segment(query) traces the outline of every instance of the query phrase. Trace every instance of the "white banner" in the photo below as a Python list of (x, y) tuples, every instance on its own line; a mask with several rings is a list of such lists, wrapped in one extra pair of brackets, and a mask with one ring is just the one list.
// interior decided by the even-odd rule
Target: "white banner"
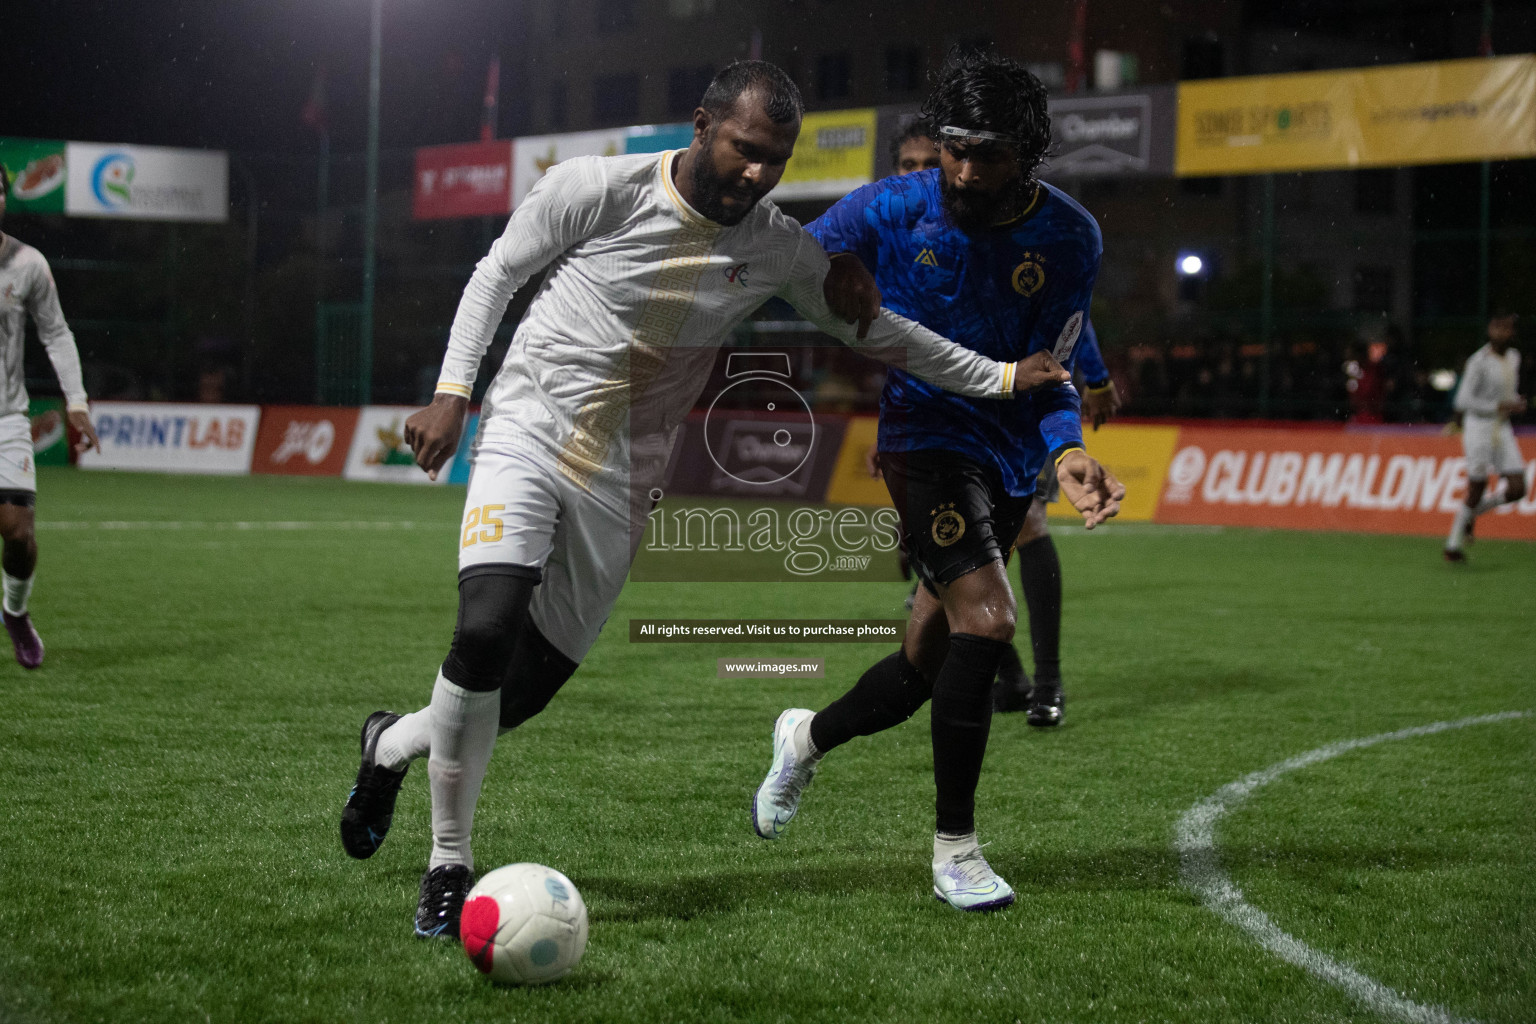
[(82, 469), (136, 470), (181, 473), (244, 475), (250, 471), (260, 414), (259, 406), (122, 402), (93, 402), (90, 415), (101, 442), (102, 452), (91, 451), (81, 454), (79, 463)]
[(513, 207), (522, 202), (537, 181), (555, 164), (573, 157), (587, 155), (609, 156), (625, 153), (627, 145), (626, 128), (517, 138), (514, 145)]
[(66, 184), (65, 213), (74, 216), (173, 221), (223, 222), (228, 219), (228, 155), (223, 152), (146, 146), (67, 142), (66, 159), (69, 170)]
[(454, 460), (450, 459), (440, 470), (436, 482), (415, 464), (413, 453), (403, 440), (404, 423), (407, 417), (420, 409), (414, 406), (366, 406), (361, 409), (343, 473), (346, 479), (368, 481), (419, 484), (445, 484), (454, 467)]

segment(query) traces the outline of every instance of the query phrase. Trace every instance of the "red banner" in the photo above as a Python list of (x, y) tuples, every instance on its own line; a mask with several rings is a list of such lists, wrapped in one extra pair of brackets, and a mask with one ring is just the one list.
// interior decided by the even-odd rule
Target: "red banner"
[(419, 220), (506, 215), (511, 212), (513, 143), (509, 140), (418, 148), (415, 153), (413, 218)]
[[(1156, 514), (1158, 522), (1407, 534), (1431, 536), (1444, 534), (1466, 491), (1466, 468), (1459, 439), (1423, 432), (1386, 429), (1355, 431), (1220, 428), (1186, 424), (1180, 428), (1177, 449), (1167, 469)], [(1478, 536), (1536, 540), (1536, 494), (1529, 489), (1526, 498), (1478, 518)], [(1527, 461), (1526, 479), (1536, 478), (1536, 461)]]
[(257, 474), (340, 476), (344, 467), (359, 414), (358, 408), (335, 408), (300, 406), (264, 406), (251, 471)]

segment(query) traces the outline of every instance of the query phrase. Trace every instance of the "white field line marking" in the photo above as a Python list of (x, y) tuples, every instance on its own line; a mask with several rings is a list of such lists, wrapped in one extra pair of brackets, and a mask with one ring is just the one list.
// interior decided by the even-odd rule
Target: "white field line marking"
[(324, 530), (358, 531), (375, 530), (410, 530), (425, 526), (435, 527), (444, 525), (440, 523), (419, 523), (415, 521), (53, 521), (43, 520), (36, 523), (39, 530), (78, 531), (287, 531)]
[(1275, 926), (1263, 912), (1249, 904), (1222, 867), (1214, 842), (1215, 823), (1259, 788), (1289, 772), (1380, 743), (1423, 736), (1461, 728), (1528, 717), (1529, 711), (1513, 711), (1442, 722), (1331, 744), (1257, 771), (1220, 789), (1185, 812), (1177, 824), (1174, 846), (1180, 857), (1182, 883), (1199, 897), (1207, 908), (1243, 930), (1268, 951), (1339, 988), (1359, 1002), (1380, 1013), (1416, 1024), (1468, 1024), (1440, 1008), (1413, 1002), (1388, 987), (1314, 949)]

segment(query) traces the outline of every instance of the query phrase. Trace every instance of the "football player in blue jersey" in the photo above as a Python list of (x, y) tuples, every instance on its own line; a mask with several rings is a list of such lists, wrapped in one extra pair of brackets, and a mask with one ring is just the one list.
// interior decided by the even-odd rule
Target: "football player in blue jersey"
[[(932, 872), (935, 897), (960, 910), (988, 910), (1011, 904), (1014, 891), (986, 862), (976, 836), (974, 805), (993, 707), (992, 684), (1005, 650), (1011, 646), (1016, 609), (1001, 555), (1019, 534), (1041, 469), (1049, 460), (1067, 497), (1092, 529), (1117, 513), (1125, 489), (1083, 449), (1080, 400), (1064, 368), (1046, 385), (1010, 401), (981, 402), (945, 394), (894, 368), (882, 393), (878, 448), (882, 471), (901, 521), (903, 543), (922, 582), (902, 648), (868, 669), (851, 690), (820, 712), (789, 708), (775, 722), (773, 765), (753, 798), (753, 827), (770, 840), (782, 834), (825, 753), (851, 739), (898, 725), (930, 700), (936, 803)], [(1071, 198), (1035, 177), (1050, 138), (1045, 89), (1016, 61), (984, 54), (961, 54), (951, 58), (923, 109), (940, 138), (940, 168), (882, 179), (851, 193), (808, 227), (829, 251), (859, 257), (832, 261), (854, 295), (876, 285), (884, 305), (982, 353), (1072, 366), (1098, 269), (1102, 245), (1096, 221)]]
[[(1062, 593), (1060, 561), (1049, 531), (1047, 506), (1060, 498), (1054, 467), (1044, 467), (1039, 477), (1036, 493), (1015, 543), (1022, 596), (1027, 610), (1035, 679), (1032, 683), (1015, 648), (1005, 651), (993, 692), (995, 712), (1025, 711), (1028, 724), (1038, 727), (1059, 726), (1064, 711), (1060, 663), (1060, 636)], [(1086, 320), (1075, 353), (1078, 371), (1087, 387), (1082, 395), (1083, 415), (1096, 429), (1119, 410), (1120, 398), (1101, 355), (1091, 318)], [(893, 173), (906, 174), (939, 167), (939, 146), (929, 122), (917, 117), (898, 134), (891, 147)], [(867, 459), (871, 476), (880, 476), (875, 448), (870, 450)], [(903, 578), (910, 578), (906, 554), (900, 555)], [(915, 584), (907, 606), (914, 604), (919, 585)]]

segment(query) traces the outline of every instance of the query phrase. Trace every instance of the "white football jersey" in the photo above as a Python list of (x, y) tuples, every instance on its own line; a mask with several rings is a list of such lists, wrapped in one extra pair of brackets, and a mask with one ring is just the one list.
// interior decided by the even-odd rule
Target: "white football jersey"
[(85, 409), (87, 400), (75, 341), (61, 310), (56, 286), (46, 259), (35, 249), (7, 235), (0, 234), (0, 415), (28, 413), (29, 397), (25, 387), (24, 346), (26, 316), (31, 315), (56, 374), (70, 409)]
[(1518, 395), (1520, 356), (1517, 350), (1509, 347), (1501, 357), (1486, 343), (1469, 358), (1454, 397), (1454, 406), (1457, 411), (1473, 416), (1492, 418), (1499, 417), (1498, 403), (1514, 400)]
[(829, 260), (815, 239), (767, 200), (760, 201), (741, 223), (727, 227), (705, 218), (683, 200), (671, 178), (680, 150), (669, 153), (571, 159), (552, 168), (511, 216), (504, 233), (477, 266), (457, 310), (437, 390), (467, 396), (511, 295), (545, 265), (550, 271), (520, 324), (482, 408), (481, 440), (509, 443), (554, 460), (561, 473), (602, 499), (621, 503), (661, 482), (676, 430), (708, 381), (717, 348), (733, 329), (767, 299), (779, 295), (825, 332), (952, 391), (973, 396), (1012, 397), (1013, 368), (951, 343), (913, 322), (883, 310), (863, 341), (826, 308), (822, 287)]

